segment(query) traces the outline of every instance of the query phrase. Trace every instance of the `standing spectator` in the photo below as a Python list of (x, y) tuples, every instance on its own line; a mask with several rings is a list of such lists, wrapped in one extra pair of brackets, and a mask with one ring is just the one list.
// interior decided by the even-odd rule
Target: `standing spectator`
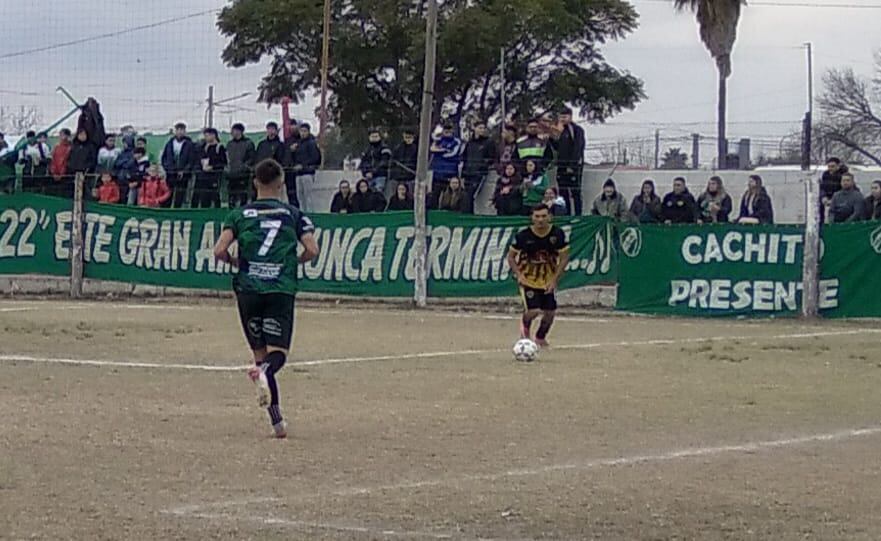
[(515, 158), (515, 162), (521, 175), (525, 173), (525, 162), (529, 160), (534, 161), (537, 167), (537, 171), (542, 175), (553, 158), (553, 153), (552, 149), (545, 138), (541, 137), (539, 133), (539, 122), (536, 118), (528, 122), (525, 135), (517, 140)]
[(254, 160), (255, 165), (267, 159), (272, 159), (281, 164), (287, 163), (286, 148), (284, 144), (279, 138), (279, 129), (277, 123), (271, 121), (266, 124), (266, 136), (257, 146)]
[(826, 221), (827, 215), (830, 211), (832, 199), (835, 193), (842, 189), (842, 176), (850, 171), (848, 167), (842, 163), (840, 159), (836, 157), (829, 157), (826, 162), (827, 170), (823, 172), (820, 183), (820, 221), (821, 225)]
[(498, 161), (496, 169), (499, 176), (503, 175), (507, 165), (515, 162), (517, 149), (517, 131), (515, 126), (509, 124), (504, 126), (502, 133), (502, 138), (498, 153)]
[(0, 133), (0, 155), (4, 154), (4, 153), (8, 148), (8, 144), (5, 139), (5, 134), (1, 132)]
[(48, 171), (51, 155), (51, 149), (47, 142), (46, 134), (42, 133), (38, 135), (33, 131), (28, 131), (26, 135), (27, 143), (25, 147), (20, 150), (19, 157), (19, 163), (23, 165), (22, 179), (26, 190), (44, 191), (48, 183)]
[(135, 136), (131, 127), (127, 127), (131, 132), (121, 136), (123, 143), (123, 147), (115, 163), (114, 173), (117, 181), (120, 185), (121, 201), (137, 200), (137, 195), (130, 197), (128, 193), (131, 180), (137, 173), (138, 164), (134, 156), (135, 142)]
[(116, 171), (116, 162), (123, 150), (116, 146), (116, 138), (114, 134), (108, 134), (105, 138), (104, 145), (98, 150), (98, 165), (97, 169), (99, 174), (108, 171), (112, 173)]
[(758, 175), (750, 175), (748, 182), (748, 187), (741, 200), (740, 213), (737, 222), (741, 224), (773, 224), (773, 208), (771, 200), (764, 187), (762, 178)]
[(135, 149), (139, 148), (143, 149), (148, 160), (152, 163), (153, 161), (148, 148), (147, 144), (148, 142), (146, 138), (142, 136), (138, 136), (135, 140)]
[(503, 174), (497, 181), (492, 200), (492, 204), (496, 207), (497, 215), (503, 216), (520, 215), (523, 213), (523, 199), (521, 189), (521, 179), (514, 164), (508, 164)]
[(116, 204), (120, 202), (120, 194), (119, 185), (109, 170), (105, 170), (100, 175), (100, 185), (94, 190), (93, 194), (99, 202), (104, 203)]
[(582, 178), (584, 154), (586, 142), (584, 130), (572, 121), (572, 110), (567, 107), (560, 111), (557, 127), (553, 132), (555, 136), (552, 140), (552, 144), (557, 154), (557, 182), (566, 199), (571, 202), (570, 207), (576, 216), (581, 215), (583, 210), (583, 202), (581, 182)]
[(244, 205), (249, 199), (251, 173), (253, 169), (256, 151), (254, 143), (244, 135), (245, 127), (242, 123), (235, 123), (231, 129), (232, 137), (226, 146), (228, 163), (227, 181), (230, 207), (236, 207)]
[(462, 212), (473, 213), (474, 207), (474, 200), (484, 183), (490, 170), (494, 165), (498, 157), (496, 143), (489, 138), (486, 122), (478, 121), (474, 126), (472, 138), (466, 144), (464, 148), (464, 156), (462, 170), (462, 179), (467, 195), (467, 208)]
[(96, 149), (101, 147), (105, 143), (106, 137), (104, 118), (100, 110), (100, 105), (94, 97), (89, 97), (84, 105), (80, 107), (81, 113), (78, 119), (77, 132), (81, 130), (85, 130), (89, 139), (93, 144)]
[(321, 165), (322, 157), (316, 138), (311, 133), (311, 128), (309, 124), (304, 122), (299, 127), (298, 142), (292, 145), (293, 181), (287, 184), (289, 203), (295, 206), (300, 206), (297, 194), (297, 184), (301, 183), (310, 188), (314, 185), (316, 170)]
[(409, 185), (405, 182), (399, 182), (396, 187), (396, 191), (389, 200), (386, 210), (391, 211), (412, 211), (414, 208), (414, 200), (409, 191)]
[(650, 179), (646, 179), (642, 184), (640, 193), (633, 198), (630, 208), (630, 215), (640, 223), (656, 223), (662, 221), (662, 203), (660, 197), (656, 194), (654, 181)]
[(866, 220), (877, 220), (881, 219), (881, 180), (872, 181), (870, 194), (866, 198), (864, 202), (864, 214)]
[(522, 188), (525, 208), (530, 209), (542, 202), (546, 189), (550, 184), (546, 173), (542, 174), (538, 173), (536, 163), (532, 160), (527, 160), (525, 167), (525, 174), (522, 179)]
[(440, 195), (438, 207), (440, 210), (444, 210), (462, 213), (470, 212), (471, 209), (467, 200), (469, 195), (462, 182), (458, 177), (452, 177), (449, 181), (447, 186)]
[(697, 201), (699, 212), (699, 223), (725, 223), (729, 222), (729, 216), (732, 210), (733, 205), (731, 197), (725, 191), (721, 177), (717, 176), (713, 176), (709, 179), (706, 190), (699, 197)]
[(351, 201), (352, 213), (358, 213), (381, 212), (385, 210), (386, 203), (384, 198), (381, 193), (371, 188), (370, 185), (366, 179), (362, 179), (356, 185), (356, 191), (353, 195)]
[(149, 167), (146, 177), (142, 180), (138, 193), (138, 197), (137, 204), (140, 206), (156, 208), (164, 206), (171, 196), (171, 192), (157, 165), (154, 164)]
[[(83, 173), (90, 177), (95, 171), (97, 163), (97, 148), (88, 137), (88, 133), (83, 129), (79, 129), (75, 139), (72, 144), (67, 166), (67, 174), (73, 176), (79, 173)], [(67, 195), (72, 196), (73, 192), (72, 184), (68, 189)], [(87, 190), (91, 180), (88, 180), (85, 189)]]
[(398, 183), (403, 182), (410, 183), (414, 181), (418, 157), (418, 144), (416, 140), (415, 134), (412, 129), (405, 129), (402, 134), (402, 142), (396, 147), (392, 153), (392, 159), (390, 173), (390, 179)]
[(546, 188), (541, 203), (548, 207), (553, 216), (563, 216), (567, 215), (566, 200), (560, 195), (556, 187), (550, 186)]
[(462, 147), (461, 140), (454, 135), (454, 127), (450, 124), (445, 124), (439, 137), (435, 139), (430, 147), (431, 156), (430, 160), (432, 173), (431, 198), (432, 207), (437, 208), (438, 201), (440, 194), (444, 189), (451, 178), (459, 175), (459, 165), (461, 158)]
[(617, 191), (616, 186), (613, 179), (609, 178), (604, 182), (602, 192), (593, 202), (591, 214), (597, 216), (604, 216), (612, 218), (618, 221), (628, 221), (630, 216), (625, 197)]
[(352, 193), (350, 183), (343, 179), (339, 184), (339, 189), (332, 199), (330, 211), (332, 213), (347, 214), (352, 212)]
[(70, 179), (66, 178), (69, 159), (72, 147), (71, 138), (71, 133), (69, 129), (64, 128), (59, 131), (59, 140), (55, 147), (52, 151), (49, 172), (54, 180), (52, 194), (62, 196), (66, 194), (68, 190), (65, 185)]
[(830, 212), (833, 223), (840, 223), (858, 221), (864, 219), (864, 198), (856, 186), (854, 176), (849, 172), (841, 175), (841, 189), (833, 195), (830, 205)]
[(133, 157), (135, 161), (135, 165), (134, 170), (128, 181), (128, 192), (126, 201), (129, 206), (134, 206), (138, 205), (141, 185), (146, 177), (148, 176), (151, 165), (146, 153), (146, 148), (135, 147), (133, 151)]
[(203, 140), (198, 151), (198, 157), (200, 169), (196, 176), (195, 192), (193, 202), (194, 208), (211, 208), (220, 206), (220, 181), (227, 164), (227, 156), (225, 147), (220, 143), (218, 131), (213, 128), (204, 128), (203, 133)]
[(166, 174), (166, 180), (173, 193), (173, 206), (178, 208), (182, 206), (186, 195), (188, 180), (195, 166), (197, 151), (193, 142), (187, 134), (187, 126), (183, 123), (177, 123), (174, 127), (174, 135), (165, 145), (161, 158), (161, 164)]
[(697, 218), (697, 207), (695, 199), (689, 191), (686, 185), (686, 181), (684, 177), (676, 177), (673, 181), (673, 191), (665, 195), (662, 202), (662, 218), (666, 224), (696, 223)]
[(384, 191), (389, 172), (391, 154), (391, 150), (383, 143), (381, 134), (379, 130), (373, 128), (368, 135), (368, 146), (361, 157), (359, 168), (363, 176), (369, 183), (371, 188), (381, 192)]

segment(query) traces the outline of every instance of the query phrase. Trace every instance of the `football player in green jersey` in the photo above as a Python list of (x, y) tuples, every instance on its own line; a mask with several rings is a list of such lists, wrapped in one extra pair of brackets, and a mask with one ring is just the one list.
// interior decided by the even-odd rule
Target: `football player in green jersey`
[[(285, 363), (292, 339), (298, 266), (315, 258), (320, 252), (314, 236), (314, 225), (298, 208), (281, 202), (280, 198), (284, 188), (284, 173), (281, 165), (272, 159), (259, 162), (255, 169), (256, 200), (245, 206), (231, 211), (224, 222), (222, 234), (215, 247), (215, 257), (238, 268), (233, 281), (242, 327), (253, 354), (255, 364), (249, 371), (249, 376), (257, 384), (260, 405), (267, 408), (276, 438), (284, 438), (288, 434), (279, 406), (279, 397), (276, 375)], [(230, 254), (230, 246), (237, 241), (238, 248), (236, 257)], [(302, 254), (297, 254), (298, 244), (303, 244)]]

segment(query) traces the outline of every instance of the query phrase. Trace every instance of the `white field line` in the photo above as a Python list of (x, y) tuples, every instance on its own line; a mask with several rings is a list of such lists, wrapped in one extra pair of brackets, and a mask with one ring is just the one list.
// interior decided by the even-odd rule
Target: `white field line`
[(864, 428), (845, 430), (835, 432), (752, 442), (740, 444), (679, 449), (656, 454), (635, 455), (562, 464), (558, 464), (532, 468), (516, 469), (487, 474), (479, 474), (405, 482), (379, 486), (354, 488), (331, 492), (335, 496), (357, 496), (396, 490), (414, 489), (441, 486), (455, 486), (463, 483), (476, 482), (491, 482), (505, 479), (534, 476), (563, 471), (581, 471), (585, 470), (667, 462), (678, 460), (705, 457), (712, 457), (728, 454), (753, 453), (817, 443), (841, 441), (881, 434), (881, 425)]
[(4, 308), (0, 308), (0, 313), (19, 312), (35, 311), (39, 309), (35, 307), (6, 307)]
[[(629, 347), (659, 345), (670, 345), (741, 340), (763, 341), (770, 340), (799, 339), (881, 333), (881, 329), (853, 329), (849, 330), (810, 332), (767, 335), (748, 335), (645, 340), (637, 341), (599, 342), (580, 344), (559, 345), (551, 348), (561, 350), (575, 350), (611, 347)], [(41, 357), (29, 355), (0, 354), (0, 362), (22, 362), (134, 368), (194, 370), (198, 371), (221, 372), (241, 371), (247, 369), (249, 365), (231, 366), (203, 365), (171, 363), (129, 362), (105, 360), (58, 358)], [(399, 360), (459, 357), (506, 352), (506, 347), (492, 349), (476, 349), (358, 357), (333, 358), (304, 361), (290, 362), (290, 366), (316, 366)]]
[(249, 513), (243, 516), (220, 512), (205, 512), (206, 509), (218, 509), (281, 501), (277, 498), (259, 498), (247, 500), (234, 500), (182, 506), (165, 511), (163, 513), (180, 517), (201, 519), (213, 521), (223, 521), (250, 522), (265, 526), (278, 526), (304, 530), (329, 530), (373, 536), (389, 537), (444, 539), (451, 539), (454, 535), (429, 532), (399, 530), (388, 528), (372, 528), (361, 526), (330, 522), (317, 522), (286, 519)]

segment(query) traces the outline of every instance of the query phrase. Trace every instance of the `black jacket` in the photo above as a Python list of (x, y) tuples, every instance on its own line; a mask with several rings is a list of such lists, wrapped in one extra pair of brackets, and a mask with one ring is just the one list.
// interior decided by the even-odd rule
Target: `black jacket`
[(161, 164), (166, 173), (167, 177), (180, 173), (192, 171), (195, 166), (197, 150), (194, 143), (188, 136), (183, 137), (183, 145), (177, 159), (175, 158), (174, 147), (173, 145), (175, 138), (172, 137), (165, 145), (161, 158)]
[(391, 154), (391, 150), (381, 142), (377, 143), (370, 143), (364, 153), (362, 154), (359, 169), (365, 178), (369, 172), (374, 177), (388, 177)]
[(358, 213), (381, 212), (385, 210), (386, 202), (383, 195), (375, 191), (371, 190), (366, 193), (357, 192), (353, 194), (351, 201), (352, 213)]
[(656, 223), (662, 221), (662, 204), (661, 200), (657, 195), (653, 195), (651, 199), (648, 203), (644, 202), (641, 196), (638, 195), (633, 198), (630, 208), (630, 212), (636, 220), (642, 223)]
[(875, 199), (870, 195), (865, 198), (864, 206), (865, 220), (881, 220), (881, 201)]
[(462, 176), (467, 179), (478, 179), (486, 176), (497, 160), (497, 144), (487, 137), (471, 139), (465, 146), (464, 153), (464, 159), (462, 171)]
[(683, 193), (679, 194), (671, 192), (664, 196), (662, 203), (662, 219), (665, 221), (669, 220), (672, 223), (695, 223), (697, 220), (697, 207), (695, 199), (687, 189)]
[(77, 133), (81, 130), (85, 130), (88, 135), (88, 139), (97, 149), (104, 145), (106, 137), (104, 118), (101, 112), (99, 103), (93, 98), (88, 98), (86, 104), (80, 107), (81, 113), (78, 119), (77, 129), (75, 133)]
[(583, 164), (585, 145), (586, 143), (584, 130), (572, 121), (563, 131), (559, 138), (552, 141), (552, 145), (557, 154), (556, 160), (559, 167), (564, 168), (570, 168), (574, 169), (579, 167)]
[[(198, 148), (197, 161), (196, 159), (197, 166), (196, 167), (199, 172), (206, 173), (219, 173), (225, 170), (228, 162), (226, 149), (222, 144), (218, 143), (209, 146), (205, 143), (201, 143)], [(201, 161), (204, 159), (208, 159), (211, 171), (204, 171)]]
[(283, 142), (277, 137), (273, 139), (267, 138), (261, 141), (257, 146), (255, 154), (255, 165), (266, 159), (272, 159), (283, 165), (286, 164), (287, 150)]
[(523, 198), (521, 188), (521, 181), (519, 177), (514, 177), (509, 184), (503, 184), (500, 179), (497, 181), (492, 201), (497, 210), (497, 214), (501, 216), (520, 215), (523, 213)]
[(256, 148), (251, 140), (245, 136), (240, 139), (230, 139), (226, 146), (229, 174), (236, 177), (243, 177), (249, 175), (255, 163)]
[(838, 170), (834, 174), (829, 172), (828, 170), (823, 173), (820, 183), (820, 197), (822, 198), (826, 197), (831, 198), (835, 192), (841, 190), (841, 177), (850, 170), (846, 165), (841, 165)]
[(773, 213), (773, 208), (771, 200), (767, 193), (763, 188), (756, 197), (753, 203), (751, 212), (749, 206), (749, 192), (745, 193), (741, 201), (739, 218), (757, 218), (761, 224), (774, 224)]
[(300, 170), (296, 171), (296, 175), (314, 175), (317, 169), (321, 164), (322, 156), (315, 137), (310, 134), (307, 138), (299, 140), (295, 149), (292, 153), (292, 161), (294, 166), (298, 165), (302, 167)]
[(344, 198), (342, 194), (338, 191), (334, 196), (331, 203), (330, 213), (353, 213), (351, 195), (348, 199)]
[(392, 154), (392, 160), (390, 178), (395, 181), (411, 182), (415, 180), (415, 172), (417, 164), (418, 154), (418, 142), (414, 140), (413, 144), (409, 145), (402, 143), (395, 148)]
[(386, 211), (406, 211), (414, 209), (414, 202), (413, 198), (409, 196), (403, 200), (399, 199), (396, 195), (393, 195), (391, 199), (389, 199)]
[(74, 174), (79, 172), (90, 173), (94, 172), (97, 165), (97, 147), (89, 140), (83, 143), (76, 139), (72, 143), (67, 165), (67, 174)]

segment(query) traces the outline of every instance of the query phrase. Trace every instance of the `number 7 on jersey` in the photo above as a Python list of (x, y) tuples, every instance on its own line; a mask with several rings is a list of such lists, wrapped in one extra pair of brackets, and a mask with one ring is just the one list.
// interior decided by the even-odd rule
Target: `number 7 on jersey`
[(282, 220), (267, 220), (261, 221), (260, 225), (261, 229), (268, 229), (266, 236), (258, 252), (258, 256), (264, 256), (268, 254), (273, 244), (282, 225)]

